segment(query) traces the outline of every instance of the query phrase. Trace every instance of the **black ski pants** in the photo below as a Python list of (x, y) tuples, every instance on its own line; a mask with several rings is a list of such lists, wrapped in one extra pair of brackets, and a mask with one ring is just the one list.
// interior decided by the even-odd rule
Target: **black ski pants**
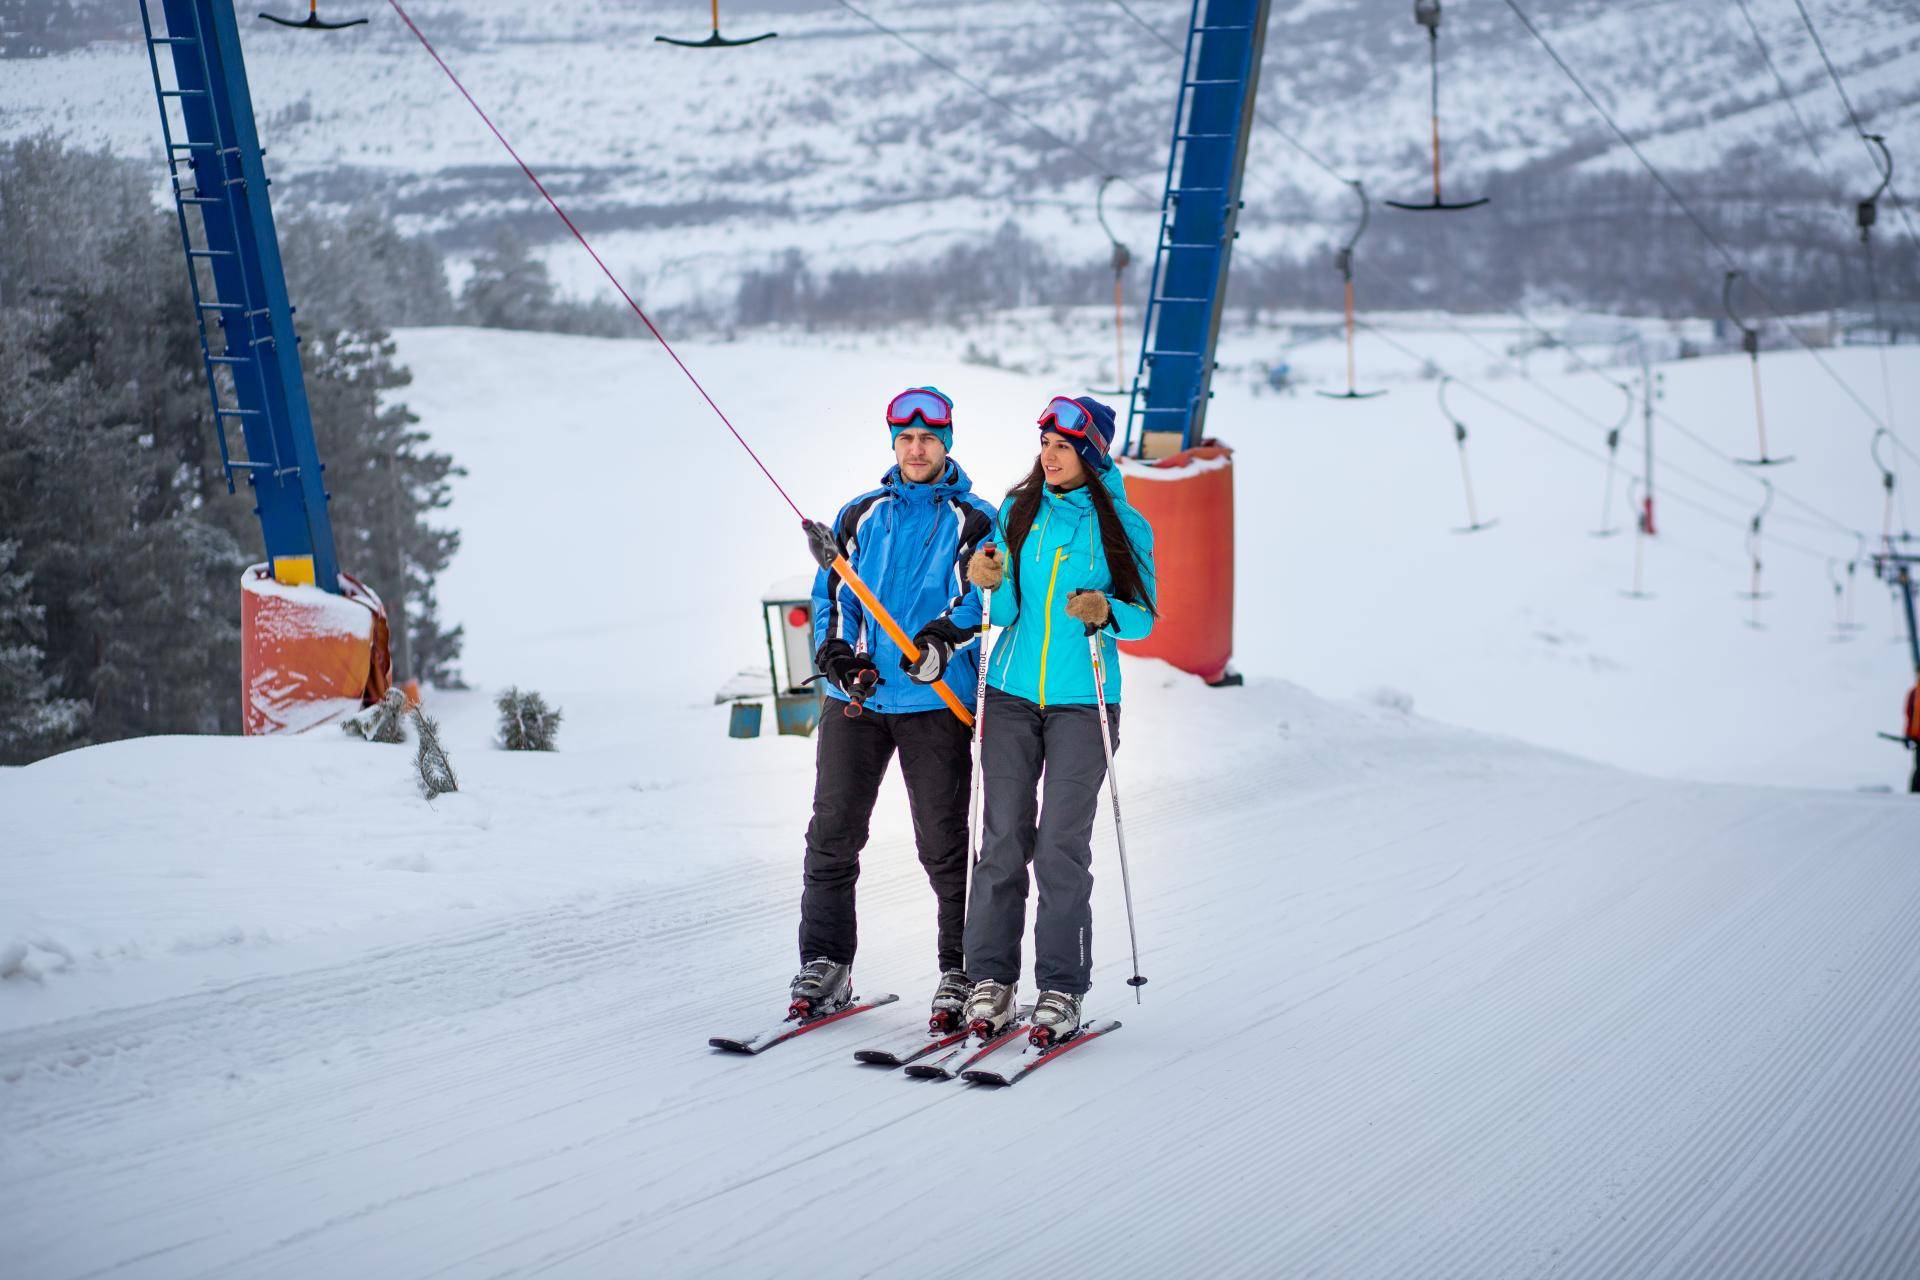
[(828, 700), (818, 731), (813, 815), (806, 834), (799, 948), (801, 963), (820, 957), (851, 964), (857, 947), (855, 886), (860, 871), (859, 856), (868, 840), (870, 818), (888, 765), (897, 750), (906, 787), (918, 854), (937, 902), (937, 960), (942, 971), (963, 968), (962, 936), (966, 893), (967, 827), (972, 768), (969, 729), (948, 709), (896, 714), (868, 711), (856, 718), (845, 717), (837, 700)]
[[(1039, 889), (1034, 934), (1036, 989), (1084, 995), (1091, 985), (1092, 912), (1091, 834), (1107, 769), (1096, 705), (1046, 706), (989, 688), (982, 754), (985, 800), (981, 857), (973, 878), (965, 935), (969, 973), (974, 979), (1013, 983), (1020, 976), (1030, 867)], [(1107, 706), (1113, 746), (1118, 751), (1119, 705)]]

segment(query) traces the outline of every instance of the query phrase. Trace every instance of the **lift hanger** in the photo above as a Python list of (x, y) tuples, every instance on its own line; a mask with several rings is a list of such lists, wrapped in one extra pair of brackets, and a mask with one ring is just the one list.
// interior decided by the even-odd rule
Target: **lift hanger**
[(330, 22), (319, 19), (317, 11), (317, 0), (310, 0), (309, 15), (303, 20), (297, 21), (262, 12), (257, 15), (260, 19), (291, 28), (325, 31), (338, 30), (358, 25), (365, 25), (369, 19), (361, 18), (338, 22)]
[(1732, 301), (1733, 285), (1742, 273), (1730, 269), (1723, 280), (1723, 306), (1729, 318), (1742, 332), (1742, 347), (1749, 356), (1753, 383), (1760, 456), (1756, 459), (1737, 459), (1741, 464), (1756, 466), (1782, 465), (1794, 461), (1793, 456), (1773, 457), (1768, 454), (1758, 355), (1759, 351), (1759, 335), (1757, 330), (1748, 326), (1735, 312)]
[(1468, 466), (1466, 444), (1468, 436), (1467, 427), (1449, 410), (1446, 399), (1446, 388), (1453, 380), (1451, 374), (1443, 377), (1438, 387), (1438, 400), (1443, 413), (1452, 423), (1461, 466), (1461, 471), (1469, 520), (1467, 526), (1454, 528), (1453, 532), (1463, 534), (1475, 533), (1498, 524), (1498, 519), (1483, 521), (1479, 520)]
[(1446, 202), (1442, 196), (1437, 51), (1441, 16), (1441, 0), (1415, 0), (1415, 17), (1417, 23), (1427, 28), (1429, 40), (1431, 89), (1431, 132), (1433, 197), (1430, 203), (1388, 201), (1389, 206), (1411, 211), (1453, 211), (1473, 208), (1488, 203), (1490, 196), (1461, 202)]
[(1358, 392), (1355, 388), (1355, 316), (1353, 264), (1353, 254), (1370, 221), (1370, 202), (1360, 180), (1347, 180), (1361, 202), (1361, 219), (1349, 241), (1336, 253), (1335, 264), (1343, 276), (1347, 379), (1347, 389), (1345, 393), (1317, 392), (1325, 398), (1353, 400), (1371, 398), (1384, 395), (1384, 391)]
[(729, 39), (721, 35), (719, 16), (719, 0), (711, 0), (711, 31), (709, 36), (702, 40), (679, 39), (665, 36), (655, 36), (656, 42), (691, 48), (720, 48), (744, 46), (777, 37), (776, 31), (742, 39)]

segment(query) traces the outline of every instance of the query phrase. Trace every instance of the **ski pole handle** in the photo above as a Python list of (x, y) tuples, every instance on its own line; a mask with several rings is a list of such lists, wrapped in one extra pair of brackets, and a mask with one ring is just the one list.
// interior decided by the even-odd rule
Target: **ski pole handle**
[[(918, 661), (921, 651), (885, 608), (840, 550), (830, 527), (818, 521), (803, 521), (813, 555), (822, 567), (838, 573), (910, 663)], [(951, 711), (969, 729), (973, 724), (973, 715), (942, 678), (931, 685)]]

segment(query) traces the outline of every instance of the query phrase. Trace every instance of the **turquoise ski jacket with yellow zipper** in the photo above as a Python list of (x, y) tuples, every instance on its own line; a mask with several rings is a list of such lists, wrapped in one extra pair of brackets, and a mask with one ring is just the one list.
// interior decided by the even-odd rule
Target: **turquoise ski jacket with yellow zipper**
[[(1006, 630), (994, 640), (988, 672), (988, 686), (1042, 705), (1096, 703), (1092, 667), (1083, 624), (1069, 616), (1065, 606), (1073, 591), (1090, 588), (1108, 595), (1113, 616), (1100, 633), (1106, 677), (1103, 693), (1108, 704), (1121, 701), (1117, 639), (1141, 640), (1152, 630), (1154, 616), (1138, 605), (1115, 598), (1091, 497), (1084, 487), (1062, 492), (1047, 488), (1018, 559), (992, 597), (992, 625)], [(1155, 588), (1152, 527), (1127, 501), (1119, 466), (1115, 464), (1093, 481), (1106, 484), (1133, 547), (1143, 584), (1150, 594)], [(979, 626), (980, 599), (976, 589), (949, 613), (952, 623), (966, 630)], [(995, 521), (994, 543), (1006, 553), (1006, 521), (1011, 503), (1002, 503)]]

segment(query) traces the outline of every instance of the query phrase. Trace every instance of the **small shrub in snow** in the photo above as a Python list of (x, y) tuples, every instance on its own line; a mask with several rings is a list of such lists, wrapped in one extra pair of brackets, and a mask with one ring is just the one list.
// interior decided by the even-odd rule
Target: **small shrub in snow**
[(405, 721), (407, 706), (405, 693), (397, 688), (391, 688), (381, 701), (343, 722), (343, 731), (375, 743), (397, 744), (406, 742)]
[(411, 713), (417, 745), (415, 761), (419, 786), (424, 797), (430, 800), (440, 795), (457, 791), (458, 785), (454, 771), (438, 736), (437, 722), (416, 707)]
[(1366, 700), (1383, 709), (1405, 715), (1411, 715), (1414, 705), (1413, 696), (1407, 692), (1388, 686), (1378, 686), (1363, 695)]
[(496, 698), (496, 706), (500, 712), (499, 745), (509, 751), (550, 751), (554, 749), (557, 732), (562, 720), (562, 710), (548, 706), (541, 695), (532, 691), (523, 692), (510, 686)]

